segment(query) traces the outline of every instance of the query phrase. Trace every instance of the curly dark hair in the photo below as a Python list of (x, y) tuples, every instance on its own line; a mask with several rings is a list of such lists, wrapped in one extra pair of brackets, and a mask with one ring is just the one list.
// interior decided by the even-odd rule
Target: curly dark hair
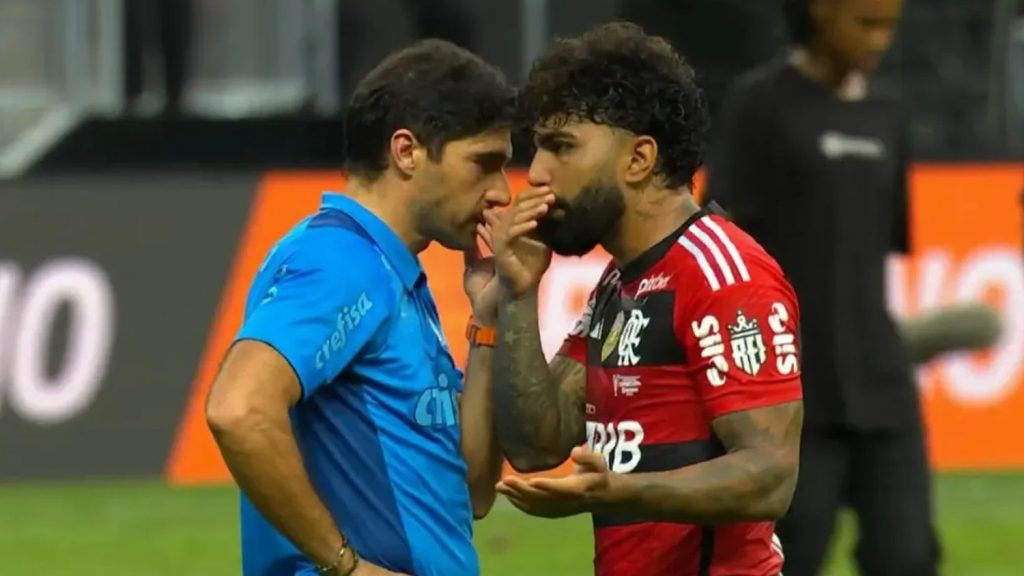
[(515, 91), (500, 71), (469, 51), (443, 40), (429, 39), (418, 42), (387, 57), (359, 82), (346, 109), (344, 122), (345, 168), (349, 173), (374, 179), (387, 168), (390, 138), (397, 129), (408, 129), (427, 147), (429, 157), (436, 161), (441, 157), (445, 145), (450, 142), (483, 133), (493, 128), (512, 125), (515, 117)]
[(709, 119), (705, 100), (695, 81), (695, 72), (664, 38), (648, 35), (637, 24), (617, 22), (600, 26), (578, 37), (555, 40), (534, 63), (519, 96), (521, 121), (530, 127), (540, 122), (559, 124), (575, 120), (588, 121), (653, 137), (659, 146), (656, 173), (663, 177), (668, 187), (692, 186), (693, 177), (703, 163)]
[(788, 34), (791, 40), (798, 45), (805, 46), (810, 43), (815, 32), (815, 26), (810, 11), (810, 0), (784, 0), (783, 7), (783, 14), (785, 26)]

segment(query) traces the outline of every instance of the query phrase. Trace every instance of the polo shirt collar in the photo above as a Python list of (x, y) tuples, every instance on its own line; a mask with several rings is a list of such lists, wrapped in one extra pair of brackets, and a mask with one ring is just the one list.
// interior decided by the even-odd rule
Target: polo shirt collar
[(324, 192), (322, 196), (322, 207), (338, 210), (347, 214), (360, 225), (377, 245), (395, 269), (400, 279), (407, 289), (413, 290), (424, 273), (419, 261), (398, 236), (386, 223), (355, 200), (341, 194), (330, 192)]

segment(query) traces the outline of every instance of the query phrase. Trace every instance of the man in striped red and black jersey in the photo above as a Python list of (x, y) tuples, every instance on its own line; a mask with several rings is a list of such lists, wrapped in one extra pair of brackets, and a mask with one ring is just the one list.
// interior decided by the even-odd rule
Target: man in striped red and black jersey
[[(552, 45), (533, 66), (519, 103), (533, 128), (537, 150), (530, 167), (530, 187), (507, 212), (485, 215), (501, 287), (494, 378), (496, 432), (504, 453), (516, 470), (533, 472), (553, 468), (571, 456), (577, 471), (564, 479), (508, 478), (498, 487), (520, 510), (548, 518), (591, 512), (595, 523), (595, 572), (601, 576), (722, 575), (776, 576), (782, 570), (783, 556), (774, 533), (774, 521), (787, 511), (797, 476), (802, 411), (796, 297), (774, 260), (743, 232), (723, 218), (699, 209), (691, 194), (692, 179), (702, 160), (706, 113), (691, 70), (663, 39), (650, 37), (631, 24), (612, 24)], [(613, 258), (589, 300), (585, 314), (550, 365), (544, 359), (538, 326), (537, 287), (550, 259), (550, 249), (561, 254), (584, 254), (600, 243)]]

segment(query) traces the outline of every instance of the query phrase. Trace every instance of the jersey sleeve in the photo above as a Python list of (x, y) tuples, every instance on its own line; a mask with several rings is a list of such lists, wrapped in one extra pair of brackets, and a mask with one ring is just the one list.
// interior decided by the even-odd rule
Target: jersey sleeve
[(799, 341), (799, 312), (795, 293), (779, 273), (780, 279), (769, 282), (749, 282), (737, 284), (693, 296), (686, 310), (677, 315), (677, 328), (681, 333), (689, 368), (697, 385), (699, 394), (711, 417), (716, 418), (733, 412), (770, 406), (802, 398)]
[(324, 229), (306, 232), (311, 237), (300, 240), (295, 250), (274, 269), (262, 272), (274, 275), (265, 296), (251, 309), (235, 340), (258, 340), (274, 348), (288, 361), (298, 378), (305, 398), (345, 370), (368, 344), (387, 319), (394, 305), (388, 276), (380, 256), (365, 240), (343, 230)]

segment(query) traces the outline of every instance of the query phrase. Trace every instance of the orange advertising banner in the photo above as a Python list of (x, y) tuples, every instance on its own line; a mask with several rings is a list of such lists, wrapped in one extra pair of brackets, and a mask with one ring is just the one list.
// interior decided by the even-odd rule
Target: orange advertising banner
[[(1019, 416), (1024, 413), (1024, 268), (1022, 260), (1024, 165), (925, 166), (913, 169), (911, 191), (913, 256), (891, 261), (889, 301), (895, 315), (914, 314), (951, 303), (985, 300), (999, 307), (1006, 331), (997, 347), (983, 354), (953, 355), (919, 370), (932, 462), (937, 469), (1024, 469), (1024, 421)], [(256, 198), (202, 359), (167, 468), (168, 480), (178, 483), (219, 482), (230, 478), (204, 422), (203, 402), (218, 365), (240, 324), (248, 286), (269, 247), (296, 222), (317, 208), (322, 190), (342, 190), (346, 182), (338, 173), (271, 173), (264, 178)], [(540, 312), (544, 351), (552, 356), (581, 311), (608, 258), (599, 250), (582, 258), (556, 258), (541, 287)], [(462, 256), (434, 245), (420, 256), (440, 311), (443, 327), (457, 361), (463, 361), (468, 351), (462, 334), (470, 310), (462, 289)], [(525, 187), (525, 173), (515, 170), (509, 175), (514, 191)]]

